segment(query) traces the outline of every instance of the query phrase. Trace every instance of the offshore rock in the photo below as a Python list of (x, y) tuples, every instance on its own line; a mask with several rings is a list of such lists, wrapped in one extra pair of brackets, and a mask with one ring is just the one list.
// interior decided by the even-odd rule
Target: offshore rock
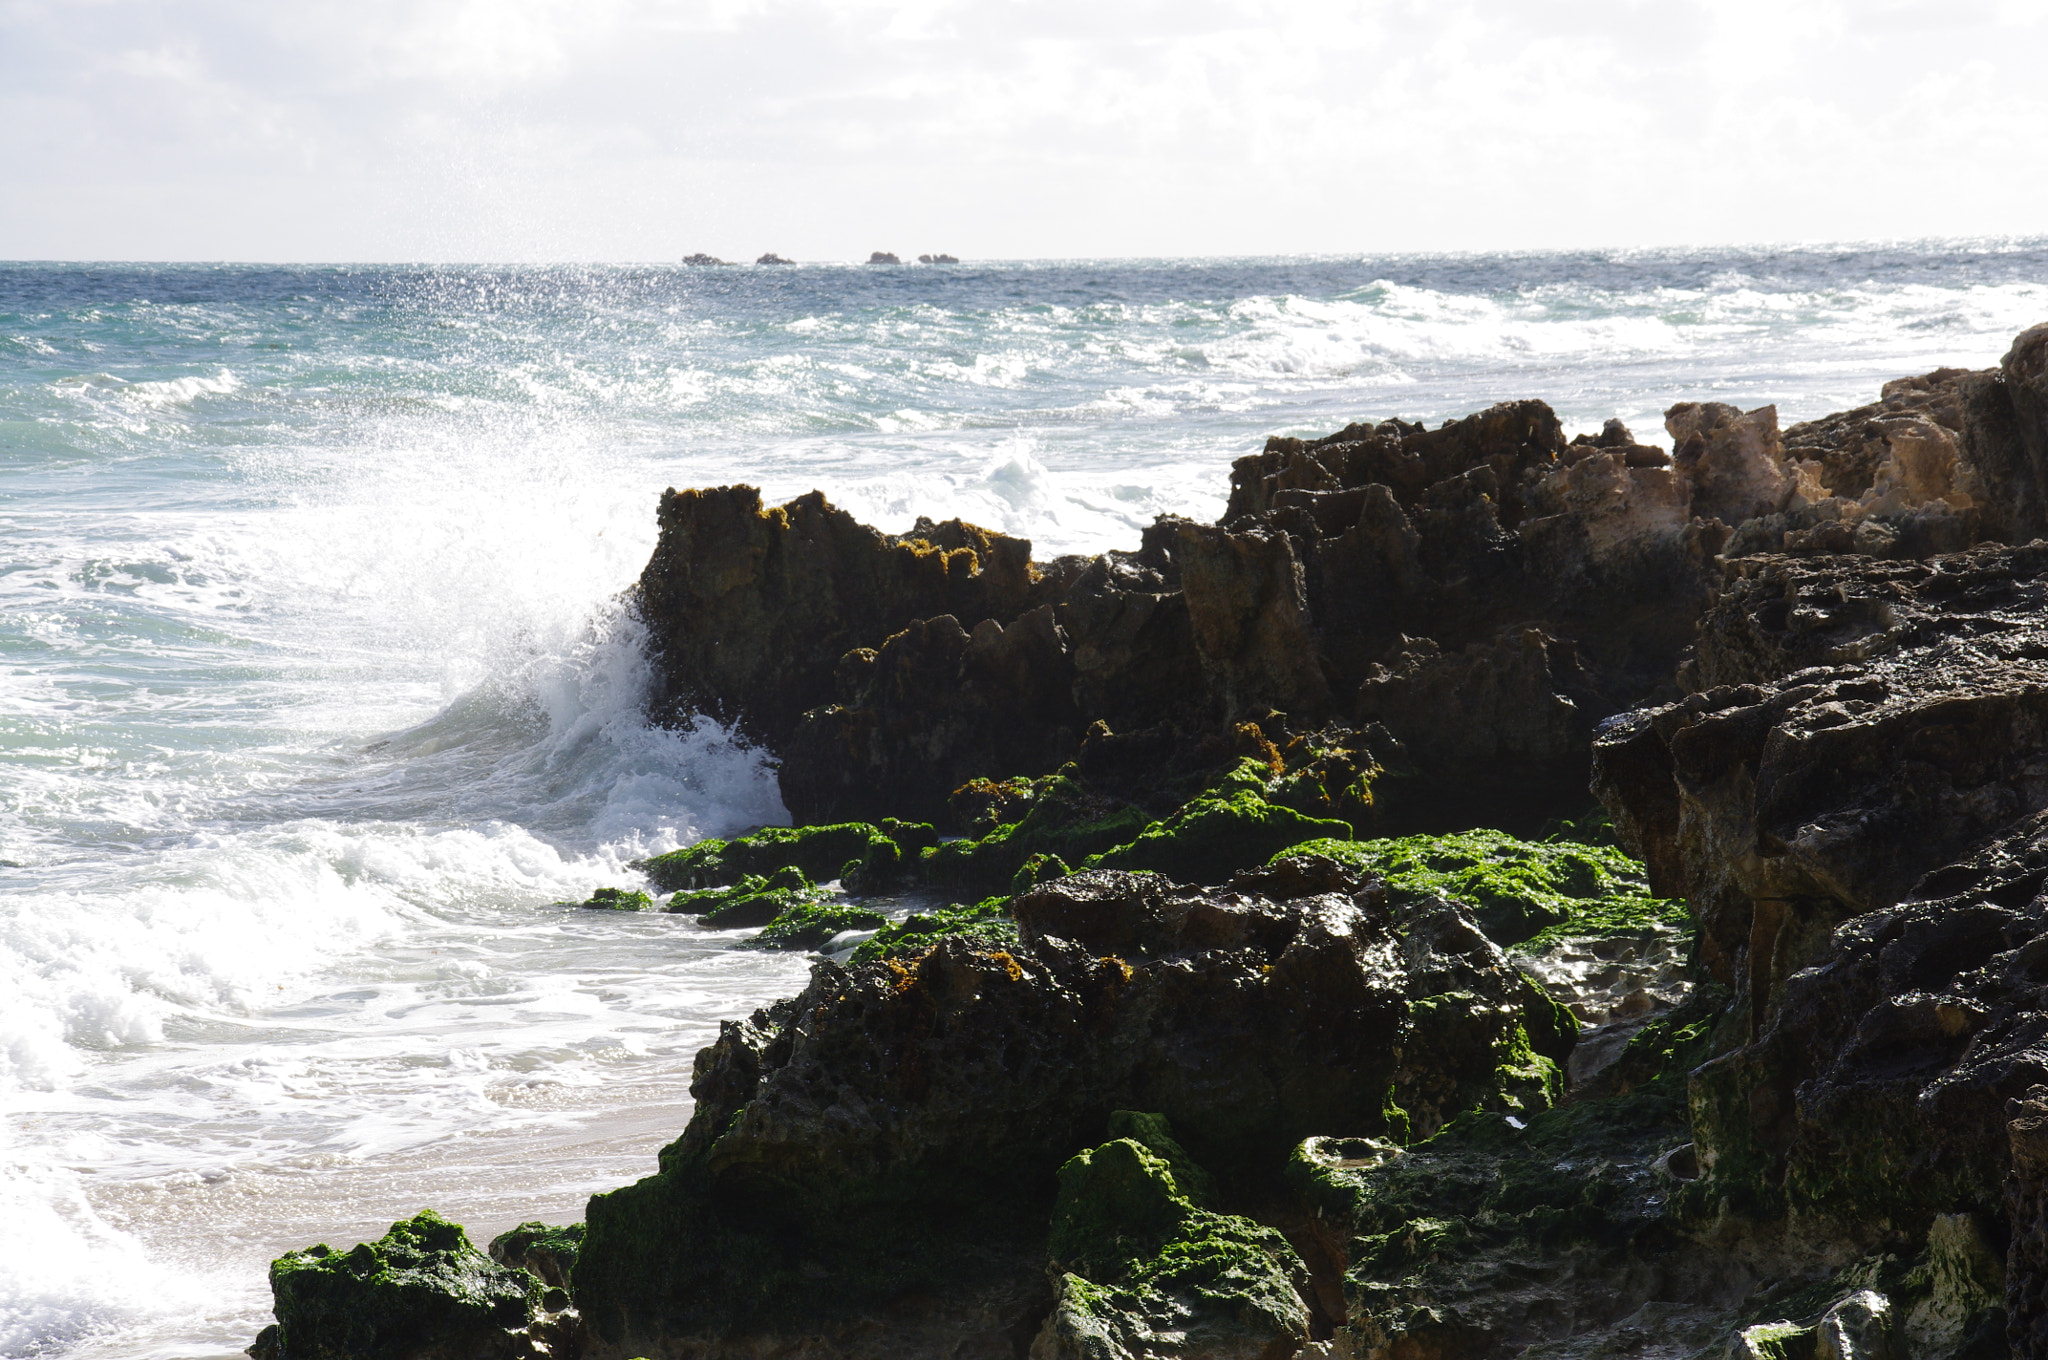
[[(1186, 1151), (1238, 1194), (1303, 1138), (1329, 1128), (1383, 1131), (1393, 1116), (1433, 1125), (1471, 1102), (1535, 1109), (1555, 1086), (1555, 1067), (1530, 1049), (1569, 1047), (1550, 1007), (1455, 908), (1418, 930), (1397, 931), (1377, 886), (1330, 862), (1282, 863), (1233, 891), (1197, 892), (1151, 876), (1100, 870), (1059, 879), (1013, 899), (1019, 944), (1005, 951), (950, 937), (921, 955), (846, 968), (820, 963), (805, 994), (726, 1029), (697, 1062), (691, 1125), (662, 1155), (660, 1175), (591, 1201), (577, 1301), (606, 1347), (659, 1356), (749, 1353), (791, 1337), (827, 1338), (834, 1354), (904, 1354), (908, 1341), (865, 1333), (862, 1320), (939, 1297), (984, 1319), (956, 1334), (949, 1354), (1012, 1355), (1055, 1308), (1041, 1269), (1060, 1162), (1097, 1142), (1115, 1110), (1159, 1110)], [(1405, 1092), (1411, 1109), (1389, 1113), (1388, 1091)]]

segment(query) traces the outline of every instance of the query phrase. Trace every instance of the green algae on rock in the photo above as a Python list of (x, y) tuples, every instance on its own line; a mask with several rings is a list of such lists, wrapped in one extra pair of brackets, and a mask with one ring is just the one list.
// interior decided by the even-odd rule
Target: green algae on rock
[(991, 897), (971, 905), (955, 905), (913, 913), (901, 921), (884, 924), (873, 937), (859, 945), (849, 959), (850, 965), (920, 956), (935, 946), (942, 939), (959, 936), (978, 947), (1005, 951), (1018, 942), (1017, 924), (1008, 911), (1009, 898)]
[(792, 866), (779, 869), (767, 876), (749, 875), (727, 888), (677, 892), (664, 909), (669, 913), (697, 915), (703, 925), (716, 929), (765, 927), (785, 913), (823, 901), (828, 895), (806, 877), (801, 870)]
[(550, 1285), (568, 1289), (572, 1282), (574, 1267), (582, 1245), (585, 1229), (582, 1222), (559, 1227), (535, 1221), (523, 1223), (492, 1239), (487, 1250), (491, 1259), (510, 1268), (526, 1270)]
[(819, 949), (835, 936), (848, 931), (873, 930), (888, 924), (888, 918), (881, 913), (847, 902), (818, 901), (801, 903), (786, 908), (745, 944), (750, 948), (773, 949)]
[(1383, 877), (1397, 905), (1442, 897), (1469, 903), (1482, 929), (1504, 946), (1534, 949), (1560, 936), (1620, 933), (1687, 923), (1684, 902), (1657, 898), (1650, 893), (1642, 865), (1617, 849), (1568, 840), (1526, 841), (1499, 831), (1485, 829), (1459, 833), (1374, 840), (1316, 842), (1299, 846), (1301, 852), (1326, 854)]
[(390, 1355), (416, 1360), (536, 1360), (549, 1354), (550, 1331), (569, 1302), (565, 1293), (529, 1272), (500, 1265), (474, 1247), (461, 1227), (426, 1209), (413, 1218), (394, 1223), (385, 1238), (342, 1252), (320, 1245), (277, 1258), (269, 1271), (277, 1320), (250, 1351), (259, 1360), (377, 1360)]
[(1312, 816), (1266, 801), (1270, 771), (1248, 759), (1205, 795), (1189, 801), (1167, 818), (1148, 825), (1136, 837), (1087, 861), (1088, 868), (1151, 870), (1185, 883), (1221, 883), (1238, 870), (1251, 868), (1306, 842), (1344, 841), (1352, 832), (1350, 823)]
[(609, 887), (602, 887), (595, 890), (589, 899), (578, 905), (587, 909), (637, 912), (654, 910), (654, 899), (647, 892)]
[(924, 879), (936, 885), (996, 892), (1010, 889), (1017, 874), (1034, 860), (1045, 856), (1064, 864), (1077, 864), (1099, 852), (1127, 842), (1141, 833), (1150, 820), (1140, 807), (1091, 791), (1082, 780), (1063, 773), (1028, 781), (1028, 795), (1013, 786), (1024, 781), (1005, 781), (1001, 800), (989, 793), (990, 817), (1024, 809), (1017, 820), (995, 824), (976, 838), (943, 843), (922, 854), (918, 867)]
[(666, 891), (732, 886), (748, 876), (767, 876), (784, 867), (798, 868), (810, 882), (838, 880), (850, 864), (861, 865), (860, 872), (877, 885), (920, 851), (936, 843), (936, 834), (928, 824), (884, 820), (881, 824), (851, 823), (804, 827), (768, 827), (731, 840), (708, 839), (637, 863), (656, 888)]
[[(1308, 1272), (1283, 1235), (1248, 1219), (1214, 1212), (1194, 1204), (1169, 1161), (1136, 1139), (1120, 1138), (1075, 1156), (1060, 1169), (1049, 1250), (1058, 1274), (1056, 1302), (1031, 1349), (1037, 1360), (1118, 1360), (1179, 1355), (1290, 1353), (1309, 1337)], [(1131, 1116), (1169, 1140), (1159, 1116)]]

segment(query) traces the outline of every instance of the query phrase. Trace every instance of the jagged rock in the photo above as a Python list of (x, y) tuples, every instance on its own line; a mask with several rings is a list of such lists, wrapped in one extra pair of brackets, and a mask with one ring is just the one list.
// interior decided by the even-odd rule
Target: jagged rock
[[(1352, 426), (1320, 440), (1278, 438), (1233, 466), (1228, 509), (1218, 526), (1162, 517), (1134, 551), (1030, 564), (1028, 544), (953, 521), (890, 537), (857, 524), (814, 494), (769, 510), (750, 487), (667, 494), (661, 505), (662, 538), (639, 586), (659, 679), (650, 702), (656, 719), (680, 723), (699, 710), (733, 722), (783, 756), (783, 798), (798, 821), (940, 814), (949, 791), (974, 777), (1047, 774), (1072, 758), (1093, 723), (1120, 732), (1168, 728), (1191, 746), (1250, 718), (1286, 734), (1408, 711), (1390, 735), (1421, 753), (1381, 815), (1417, 829), (1440, 827), (1452, 806), (1472, 820), (1512, 823), (1582, 779), (1584, 733), (1605, 716), (1660, 692), (1719, 587), (1718, 557), (1847, 553), (1912, 561), (2048, 527), (2041, 486), (2048, 445), (2048, 328), (2021, 336), (1999, 371), (1942, 370), (1888, 385), (1879, 403), (1778, 432), (1775, 409), (1681, 402), (1666, 414), (1675, 454), (1641, 445), (1620, 422), (1568, 444), (1543, 402), (1506, 403), (1432, 430), (1398, 421)], [(1469, 712), (1430, 723), (1420, 697), (1440, 681), (1454, 683)], [(1544, 637), (1540, 659), (1511, 638)]]
[(1875, 562), (1868, 559), (1751, 559), (1737, 564), (1727, 593), (1706, 620), (1684, 681), (1697, 691), (1680, 703), (1612, 723), (1595, 743), (1596, 788), (1626, 846), (1644, 858), (1658, 894), (1687, 897), (1700, 927), (1702, 958), (1718, 977), (1744, 991), (1756, 1016), (1779, 980), (1805, 964), (1840, 919), (1897, 901), (1918, 878), (2048, 801), (2048, 544), (1987, 549), (1922, 563)]
[(1786, 465), (1773, 405), (1745, 413), (1725, 403), (1680, 403), (1666, 412), (1665, 425), (1674, 441), (1673, 464), (1691, 491), (1691, 512), (1733, 526), (1751, 518), (1781, 510), (1798, 481)]
[(1361, 722), (1380, 725), (1401, 744), (1406, 766), (1418, 772), (1456, 772), (1452, 778), (1425, 776), (1403, 792), (1423, 821), (1453, 825), (1459, 810), (1477, 804), (1495, 813), (1491, 820), (1527, 824), (1579, 799), (1590, 775), (1589, 741), (1599, 707), (1578, 668), (1575, 649), (1533, 627), (1511, 629), (1446, 656), (1431, 639), (1402, 640), (1403, 650), (1386, 665), (1373, 665), (1358, 688), (1357, 715)]
[(786, 746), (782, 788), (786, 803), (809, 819), (874, 818), (889, 812), (926, 819), (946, 816), (946, 793), (994, 770), (1036, 774), (1071, 757), (1079, 745), (1079, 715), (1072, 701), (1073, 669), (1067, 642), (1050, 606), (1038, 606), (1007, 623), (985, 617), (969, 633), (950, 615), (915, 621), (875, 649), (849, 652), (838, 667), (838, 703), (809, 711)]
[(2048, 323), (2030, 328), (2017, 336), (1998, 369), (1966, 375), (1958, 385), (1963, 418), (1963, 456), (1983, 490), (1985, 511), (1993, 534), (2017, 543), (2048, 533)]
[[(1886, 779), (1845, 751), (1822, 767), (1861, 770), (1863, 797), (1853, 816), (1811, 812), (1807, 826), (1832, 826), (1836, 834), (1795, 843), (1766, 820), (1749, 832), (1781, 852), (1759, 859), (1751, 839), (1749, 864), (1711, 875), (1693, 902), (1702, 919), (1702, 952), (1733, 974), (1738, 1002), (1728, 1019), (1735, 1046), (1692, 1074), (1694, 1133), (1703, 1178), (1685, 1189), (1688, 1212), (1770, 1219), (1789, 1211), (1848, 1250), (1881, 1250), (1920, 1239), (1939, 1215), (2001, 1213), (2010, 1157), (2005, 1106), (2048, 1077), (2041, 1046), (2048, 989), (2037, 961), (2048, 926), (2048, 817), (2038, 813), (1904, 889), (1890, 886), (1904, 870), (1973, 835), (1953, 822), (1925, 825), (1924, 839), (1897, 846), (1899, 828), (1922, 820), (1903, 791), (1969, 766), (1955, 752), (1945, 769), (1910, 769)], [(1845, 787), (1767, 769), (1753, 779), (1757, 788), (1803, 783), (1827, 796)], [(1918, 743), (1878, 736), (1899, 761), (1914, 762)], [(1675, 740), (1679, 778), (1699, 788), (1698, 771)], [(1766, 751), (1797, 753), (1794, 735), (1763, 742)], [(1965, 717), (1971, 699), (1955, 695), (1945, 716)], [(1760, 892), (1738, 905), (1744, 874)], [(1732, 849), (1737, 834), (1723, 827), (1718, 843)]]
[(1886, 382), (1879, 402), (1792, 426), (1783, 432), (1784, 457), (1791, 464), (1816, 463), (1811, 475), (1830, 496), (1858, 499), (1891, 483), (1918, 492), (1918, 499), (1933, 499), (1951, 491), (1964, 427), (1961, 393), (1963, 380), (1974, 376), (1970, 370), (1943, 368), (1923, 375)]
[(769, 509), (751, 486), (664, 493), (659, 506), (660, 539), (638, 585), (638, 609), (647, 627), (658, 680), (649, 702), (654, 716), (674, 723), (700, 711), (732, 723), (773, 747), (785, 745), (805, 711), (831, 701), (835, 668), (851, 649), (877, 646), (912, 622), (949, 614), (967, 629), (992, 616), (1015, 617), (1032, 599), (1030, 544), (961, 523), (921, 521), (909, 534), (893, 537), (861, 525), (815, 492)]
[(1303, 571), (1290, 534), (1262, 523), (1232, 530), (1181, 523), (1175, 553), (1196, 649), (1225, 715), (1234, 720), (1275, 709), (1322, 716), (1331, 708), (1331, 690), (1316, 657)]
[[(1100, 871), (1058, 879), (1013, 900), (1020, 942), (1008, 951), (947, 938), (919, 957), (846, 967), (819, 964), (804, 995), (725, 1030), (697, 1062), (691, 1125), (662, 1155), (661, 1175), (591, 1201), (577, 1300), (607, 1347), (664, 1346), (663, 1354), (715, 1353), (710, 1336), (740, 1352), (746, 1336), (834, 1335), (916, 1293), (1015, 1302), (1008, 1324), (1036, 1329), (1053, 1306), (1038, 1271), (1059, 1162), (1097, 1140), (1114, 1110), (1159, 1110), (1188, 1150), (1236, 1193), (1305, 1136), (1327, 1128), (1386, 1129), (1389, 1089), (1407, 1092), (1417, 1123), (1446, 1119), (1465, 1101), (1531, 1109), (1556, 1082), (1530, 1043), (1563, 1053), (1553, 1010), (1453, 907), (1398, 936), (1377, 888), (1337, 866), (1304, 864), (1248, 880), (1246, 891), (1196, 892), (1152, 876)], [(1327, 887), (1284, 901), (1250, 891), (1253, 881), (1274, 892)], [(997, 1353), (993, 1341), (962, 1341), (963, 1353)]]

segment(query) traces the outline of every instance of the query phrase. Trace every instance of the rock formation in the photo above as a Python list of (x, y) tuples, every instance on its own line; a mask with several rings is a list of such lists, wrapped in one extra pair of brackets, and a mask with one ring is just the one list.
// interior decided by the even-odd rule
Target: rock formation
[[(1780, 431), (1775, 411), (1686, 402), (1668, 412), (1669, 456), (1618, 425), (1568, 443), (1541, 402), (1507, 403), (1433, 431), (1390, 420), (1240, 459), (1220, 524), (1160, 519), (1133, 552), (1032, 563), (1028, 544), (956, 522), (885, 536), (811, 496), (770, 508), (748, 487), (669, 494), (641, 595), (669, 721), (711, 712), (780, 752), (789, 805), (809, 823), (681, 849), (640, 866), (677, 913), (764, 922), (760, 946), (832, 947), (801, 995), (729, 1024), (697, 1060), (690, 1121), (647, 1180), (595, 1197), (580, 1228), (525, 1224), (481, 1252), (429, 1214), (351, 1252), (293, 1252), (273, 1272), (280, 1323), (257, 1343), (262, 1360), (436, 1360), (445, 1355), (1113, 1360), (1507, 1360), (1510, 1356), (1965, 1359), (2048, 1354), (2048, 541), (2048, 326), (2023, 333), (1998, 369), (1901, 379), (1873, 405)], [(1532, 841), (1484, 825), (1543, 812), (1555, 831)], [(907, 884), (964, 895), (908, 908), (883, 893)], [(651, 894), (613, 888), (585, 906), (647, 910)], [(1621, 849), (1580, 808), (1588, 773)]]
[(1666, 414), (1673, 454), (1642, 445), (1619, 422), (1569, 443), (1543, 402), (1507, 403), (1433, 430), (1397, 421), (1352, 426), (1322, 439), (1277, 438), (1233, 467), (1228, 510), (1216, 526), (1162, 517), (1134, 551), (1032, 563), (1029, 543), (953, 521), (890, 536), (861, 526), (814, 494), (770, 508), (748, 487), (665, 494), (661, 539), (638, 592), (659, 665), (654, 715), (679, 722), (700, 711), (733, 722), (782, 757), (783, 798), (800, 822), (910, 817), (947, 821), (946, 795), (972, 778), (1046, 774), (1072, 758), (1095, 723), (1115, 734), (1154, 732), (1185, 747), (1249, 719), (1290, 733), (1337, 721), (1378, 735), (1376, 754), (1402, 775), (1382, 807), (1385, 829), (1534, 824), (1580, 797), (1591, 730), (1604, 717), (1664, 693), (1718, 587), (1721, 557), (1842, 552), (1909, 561), (2040, 528), (2035, 417), (2047, 392), (2048, 328), (2024, 334), (1998, 371), (1944, 370), (1887, 385), (1880, 403), (1779, 432), (1775, 409), (1684, 402)]

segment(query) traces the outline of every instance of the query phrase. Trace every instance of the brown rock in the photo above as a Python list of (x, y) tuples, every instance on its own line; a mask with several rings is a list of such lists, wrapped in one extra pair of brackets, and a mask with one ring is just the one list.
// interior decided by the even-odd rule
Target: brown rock
[(969, 627), (988, 617), (1012, 618), (1033, 602), (1029, 544), (955, 521), (935, 525), (923, 520), (911, 534), (893, 537), (864, 526), (814, 492), (779, 507), (763, 508), (758, 491), (744, 486), (664, 493), (659, 510), (661, 537), (638, 586), (638, 609), (647, 626), (659, 682), (649, 704), (656, 718), (674, 722), (703, 711), (775, 747), (788, 740), (804, 711), (832, 700), (834, 668), (851, 648), (878, 646), (913, 620), (950, 614)]

